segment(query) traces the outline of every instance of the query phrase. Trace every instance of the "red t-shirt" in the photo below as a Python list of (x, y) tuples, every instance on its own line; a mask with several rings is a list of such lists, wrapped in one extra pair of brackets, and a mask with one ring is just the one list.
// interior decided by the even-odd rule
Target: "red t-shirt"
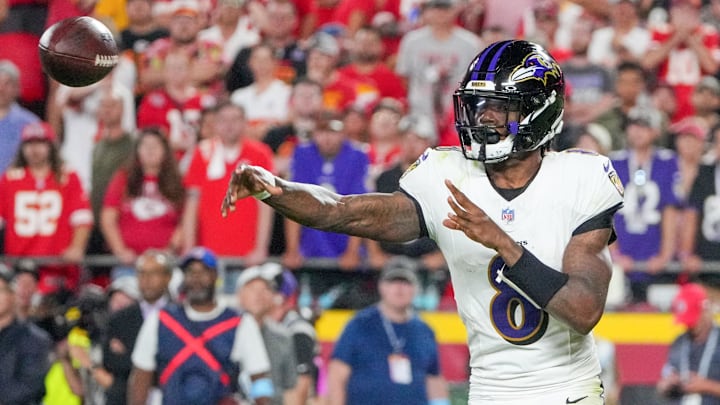
[(338, 69), (339, 81), (349, 81), (355, 83), (357, 98), (363, 102), (368, 101), (372, 103), (380, 98), (390, 97), (405, 103), (406, 97), (406, 90), (404, 86), (403, 81), (396, 73), (383, 64), (379, 64), (374, 70), (367, 74), (359, 73), (354, 64), (350, 64)]
[[(658, 81), (667, 83), (673, 87), (677, 101), (678, 107), (671, 121), (676, 122), (683, 118), (694, 114), (694, 109), (691, 103), (691, 97), (695, 86), (707, 72), (702, 71), (698, 58), (692, 50), (684, 46), (674, 48), (665, 60), (658, 66), (657, 75)], [(717, 31), (710, 25), (701, 25), (697, 30), (695, 35), (701, 36), (703, 43), (714, 59), (720, 61), (720, 38)], [(652, 49), (660, 47), (672, 37), (674, 33), (671, 26), (663, 25), (651, 31), (652, 37), (650, 47)]]
[(226, 218), (221, 218), (220, 207), (232, 174), (239, 163), (261, 166), (273, 172), (273, 158), (271, 149), (263, 143), (249, 139), (242, 140), (240, 155), (231, 162), (226, 162), (219, 151), (221, 141), (214, 139), (200, 141), (193, 154), (189, 169), (184, 178), (184, 183), (188, 189), (195, 189), (200, 191), (199, 203), (197, 244), (211, 249), (219, 255), (230, 256), (243, 256), (248, 254), (255, 248), (258, 222), (259, 202), (253, 198), (246, 198), (237, 202), (236, 210)]
[(31, 255), (44, 256), (58, 256), (71, 244), (74, 227), (92, 226), (93, 219), (89, 201), (76, 173), (71, 171), (64, 171), (60, 182), (56, 181), (55, 176), (51, 174), (43, 179), (35, 178), (29, 170), (14, 168), (8, 170), (0, 180), (0, 218), (5, 224), (5, 253), (10, 255), (25, 256)]
[(108, 187), (104, 199), (103, 206), (118, 209), (118, 224), (121, 236), (126, 246), (139, 254), (150, 248), (164, 248), (168, 247), (172, 235), (180, 221), (181, 213), (180, 208), (175, 206), (162, 195), (158, 187), (158, 179), (154, 176), (145, 176), (143, 183), (141, 196), (132, 198), (126, 195), (127, 181), (127, 174), (124, 170), (116, 172)]

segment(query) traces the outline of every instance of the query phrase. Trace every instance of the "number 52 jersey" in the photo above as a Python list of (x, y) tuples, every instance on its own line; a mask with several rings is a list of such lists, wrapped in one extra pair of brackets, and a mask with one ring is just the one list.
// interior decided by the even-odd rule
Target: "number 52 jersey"
[(446, 228), (441, 223), (452, 210), (446, 201), (450, 194), (443, 182), (449, 179), (519, 244), (537, 256), (545, 264), (561, 272), (564, 251), (573, 235), (601, 227), (608, 227), (609, 222), (596, 220), (611, 217), (622, 205), (623, 188), (608, 158), (589, 152), (578, 150), (546, 153), (537, 175), (519, 194), (507, 201), (492, 185), (482, 163), (465, 159), (460, 150), (452, 147), (427, 150), (400, 180), (400, 188), (416, 200), (429, 236), (437, 242), (449, 266), (459, 314), (467, 330), (472, 373), (470, 381), (473, 388), (481, 387), (483, 393), (500, 396), (521, 390), (525, 392), (541, 391), (573, 381), (584, 381), (599, 375), (600, 369), (591, 335), (582, 335), (535, 306), (506, 284), (496, 281), (497, 272), (505, 264), (496, 252), (468, 238), (464, 233)]
[(61, 254), (70, 244), (74, 226), (91, 226), (93, 222), (92, 213), (89, 202), (76, 173), (65, 169), (57, 180), (53, 172), (44, 178), (36, 178), (29, 170), (22, 168), (10, 168), (0, 179), (0, 222), (4, 223), (5, 231), (5, 253), (11, 255), (38, 255), (53, 256)]

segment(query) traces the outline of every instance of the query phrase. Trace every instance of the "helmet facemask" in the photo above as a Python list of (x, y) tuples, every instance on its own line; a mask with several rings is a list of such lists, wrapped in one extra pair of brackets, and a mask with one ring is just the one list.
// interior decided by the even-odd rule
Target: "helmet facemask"
[[(547, 98), (541, 94), (530, 95), (510, 94), (458, 90), (453, 97), (454, 101), (456, 128), (460, 137), (463, 153), (467, 159), (476, 160), (486, 163), (497, 163), (505, 160), (517, 153), (531, 151), (549, 142), (562, 128), (562, 111), (553, 122), (545, 124), (548, 119), (552, 119), (555, 115), (551, 110), (558, 108), (562, 109), (562, 99), (558, 99), (554, 91)], [(485, 109), (491, 109), (503, 115), (504, 119), (498, 124), (482, 122), (481, 117)], [(506, 134), (504, 139), (498, 131), (502, 127)], [(550, 127), (548, 132), (542, 134), (540, 129)], [(537, 122), (543, 123), (538, 128)]]

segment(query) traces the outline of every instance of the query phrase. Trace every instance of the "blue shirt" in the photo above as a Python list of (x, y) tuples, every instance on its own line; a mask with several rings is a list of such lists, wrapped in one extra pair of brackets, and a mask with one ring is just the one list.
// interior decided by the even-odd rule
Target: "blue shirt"
[[(350, 141), (344, 141), (340, 151), (333, 159), (327, 159), (321, 155), (315, 143), (309, 143), (298, 146), (295, 150), (291, 164), (292, 180), (298, 182), (320, 185), (340, 194), (358, 194), (365, 193), (369, 161), (366, 153), (355, 146)], [(302, 256), (310, 258), (318, 257), (329, 258), (336, 258), (343, 254), (347, 247), (349, 237), (347, 235), (321, 231), (303, 226), (301, 234), (300, 249)]]
[(4, 173), (5, 171), (13, 161), (17, 153), (20, 143), (21, 134), (23, 127), (29, 123), (40, 121), (35, 114), (15, 103), (10, 107), (8, 114), (4, 118), (0, 119), (0, 174)]
[(346, 405), (428, 405), (426, 379), (428, 375), (436, 376), (440, 374), (437, 343), (433, 331), (419, 318), (415, 316), (405, 323), (390, 323), (398, 340), (404, 343), (401, 353), (409, 358), (412, 371), (412, 381), (409, 385), (391, 382), (388, 358), (393, 352), (393, 347), (383, 325), (382, 317), (377, 306), (373, 306), (358, 312), (348, 323), (335, 345), (332, 355), (332, 359), (340, 360), (350, 366), (352, 370), (347, 384)]

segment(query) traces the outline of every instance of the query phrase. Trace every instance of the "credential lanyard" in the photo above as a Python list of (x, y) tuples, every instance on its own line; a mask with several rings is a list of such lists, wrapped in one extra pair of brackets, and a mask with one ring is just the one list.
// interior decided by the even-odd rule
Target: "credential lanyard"
[(399, 339), (389, 319), (379, 310), (385, 332), (391, 345), (393, 349), (393, 353), (402, 353), (405, 343), (405, 339)]
[[(718, 327), (714, 324), (712, 329), (705, 344), (698, 368), (697, 374), (703, 378), (707, 378), (707, 376), (712, 358), (718, 341)], [(691, 339), (689, 339), (684, 341), (681, 347), (680, 371), (680, 375), (683, 380), (689, 379), (690, 368), (689, 363)]]

